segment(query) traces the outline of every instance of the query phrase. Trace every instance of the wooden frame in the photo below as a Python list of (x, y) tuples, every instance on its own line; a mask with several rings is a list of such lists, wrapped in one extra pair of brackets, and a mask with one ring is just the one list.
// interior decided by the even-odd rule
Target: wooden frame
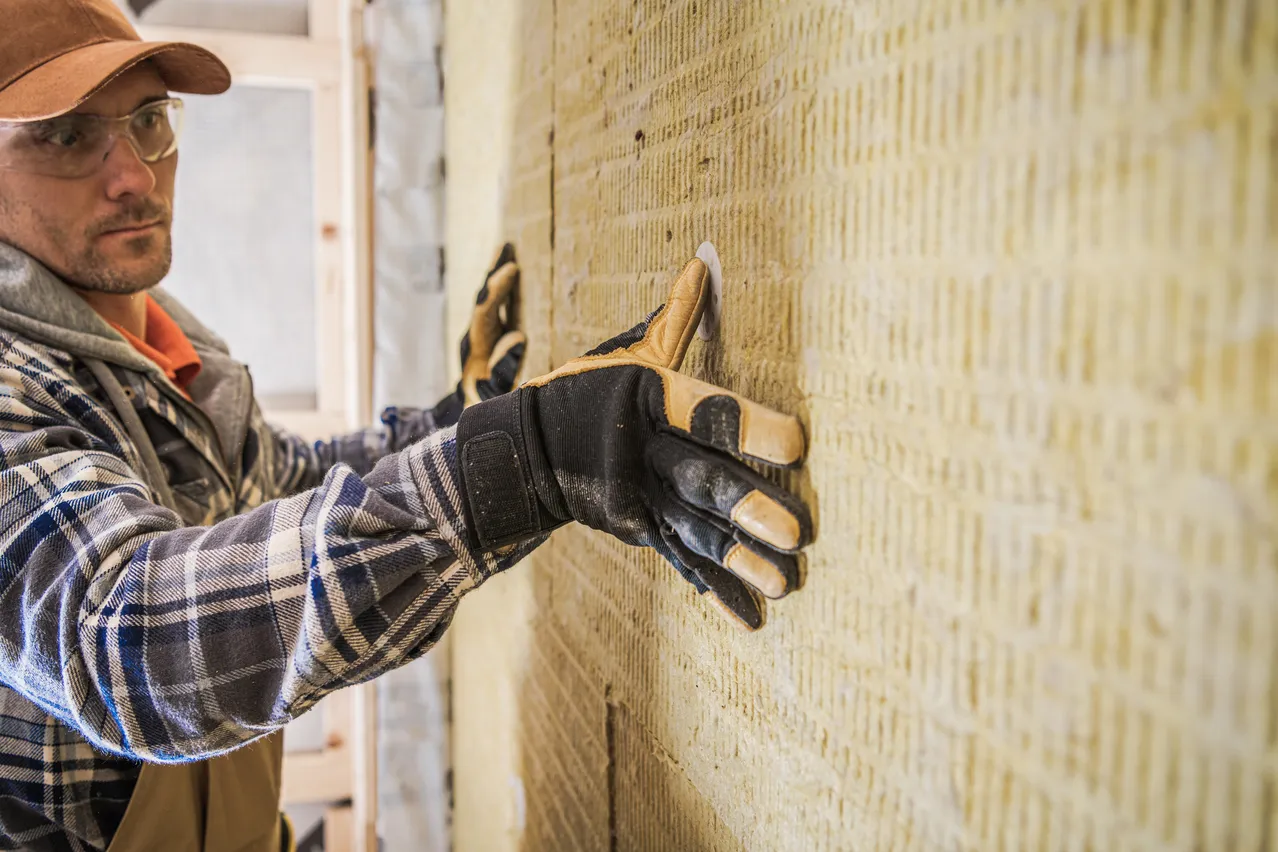
[(371, 155), (369, 133), (369, 67), (363, 27), (364, 3), (359, 0), (310, 0), (310, 36), (302, 37), (180, 27), (138, 27), (144, 40), (192, 42), (213, 51), (229, 66), (235, 85), (303, 89), (311, 92), (312, 106), (316, 274), (317, 408), (312, 411), (269, 411), (271, 421), (309, 437), (328, 437), (366, 424), (371, 419), (372, 351)]
[[(369, 131), (369, 67), (363, 27), (364, 0), (309, 0), (309, 36), (283, 36), (197, 28), (139, 26), (145, 40), (191, 42), (211, 50), (229, 66), (236, 85), (309, 90), (312, 94), (316, 273), (317, 410), (266, 412), (269, 420), (310, 438), (326, 437), (365, 425), (371, 418), (372, 339), (371, 158)], [(376, 848), (376, 691), (370, 684), (343, 690), (324, 700), (324, 743), (321, 751), (286, 753), (283, 772), (283, 803), (327, 803), (325, 820), (327, 849), (337, 852), (374, 852)]]
[(147, 41), (175, 41), (195, 43), (215, 53), (231, 69), (235, 84), (276, 88), (313, 88), (317, 82), (339, 83), (340, 69), (333, 61), (336, 44), (317, 41), (313, 37), (249, 33), (211, 29), (161, 26), (139, 26), (140, 35)]

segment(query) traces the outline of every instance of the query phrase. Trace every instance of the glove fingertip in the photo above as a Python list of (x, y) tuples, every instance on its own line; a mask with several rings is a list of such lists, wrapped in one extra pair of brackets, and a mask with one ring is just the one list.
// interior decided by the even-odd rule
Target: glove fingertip
[(487, 277), (491, 278), (496, 272), (508, 263), (516, 262), (515, 248), (511, 242), (505, 242), (499, 251), (491, 266)]
[(672, 552), (666, 557), (686, 579), (690, 580), (696, 589), (705, 596), (735, 623), (749, 631), (759, 630), (765, 621), (763, 604), (759, 596), (744, 581), (710, 560), (696, 555), (680, 540), (675, 531), (663, 532), (666, 546)]
[(784, 553), (793, 553), (807, 546), (812, 540), (812, 527), (806, 506), (799, 501), (781, 492), (767, 493), (757, 487), (742, 497), (729, 513), (729, 518), (733, 524), (756, 539)]
[(799, 574), (795, 555), (776, 552), (765, 554), (759, 546), (750, 544), (743, 540), (733, 545), (723, 559), (723, 566), (768, 598), (774, 600), (782, 598), (799, 586)]
[(516, 262), (516, 250), (512, 242), (505, 242), (493, 269), (498, 269), (507, 263), (511, 263)]
[(763, 627), (766, 622), (764, 607), (752, 600), (748, 606), (731, 606), (719, 597), (713, 590), (707, 589), (703, 596), (713, 606), (720, 611), (727, 620), (741, 631), (747, 633), (754, 633)]
[(793, 416), (777, 412), (725, 391), (697, 400), (689, 416), (689, 431), (695, 438), (739, 457), (753, 459), (784, 470), (800, 467), (806, 454), (806, 437), (801, 422)]

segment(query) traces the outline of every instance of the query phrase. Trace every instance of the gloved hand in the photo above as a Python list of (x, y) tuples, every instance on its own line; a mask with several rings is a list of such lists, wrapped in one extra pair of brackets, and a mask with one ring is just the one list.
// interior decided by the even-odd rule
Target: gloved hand
[(508, 243), (502, 249), (478, 294), (469, 329), (463, 337), (460, 348), (462, 376), (454, 392), (440, 401), (433, 410), (436, 423), (441, 426), (455, 425), (465, 407), (511, 392), (522, 364), (526, 348), (526, 337), (518, 328), (517, 310), (519, 274), (514, 247)]
[(478, 404), (462, 413), (457, 435), (471, 544), (490, 550), (551, 530), (573, 519), (613, 535), (626, 543), (654, 547), (693, 585), (745, 627), (756, 630), (765, 621), (760, 595), (779, 599), (799, 585), (796, 553), (812, 540), (812, 525), (806, 505), (738, 460), (750, 460), (778, 467), (798, 467), (806, 449), (801, 423), (722, 389), (677, 373), (708, 300), (709, 273), (702, 261), (692, 260), (677, 280), (667, 304), (633, 329), (507, 395)]

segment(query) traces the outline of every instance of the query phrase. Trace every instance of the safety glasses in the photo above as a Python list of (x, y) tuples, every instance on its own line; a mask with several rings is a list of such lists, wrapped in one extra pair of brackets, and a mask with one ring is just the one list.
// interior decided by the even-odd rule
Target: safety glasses
[(127, 139), (143, 163), (151, 164), (164, 160), (176, 152), (182, 128), (183, 104), (180, 99), (170, 98), (145, 104), (130, 114), (119, 118), (73, 113), (41, 121), (21, 123), (0, 123), (0, 168), (59, 178), (83, 178), (94, 174), (103, 164), (119, 139)]

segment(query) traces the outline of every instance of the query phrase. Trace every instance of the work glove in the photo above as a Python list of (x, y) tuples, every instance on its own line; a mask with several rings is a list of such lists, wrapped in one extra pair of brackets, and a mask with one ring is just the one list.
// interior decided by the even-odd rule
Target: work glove
[(709, 272), (700, 260), (692, 260), (677, 279), (667, 303), (634, 328), (544, 376), (529, 381), (514, 392), (467, 409), (461, 416), (457, 438), (471, 545), (483, 550), (497, 549), (575, 520), (631, 544), (655, 548), (691, 584), (742, 626), (755, 630), (765, 622), (762, 597), (781, 598), (800, 584), (796, 553), (812, 540), (812, 525), (806, 505), (747, 466), (745, 460), (788, 469), (800, 465), (805, 451), (804, 431), (797, 419), (771, 410), (732, 393), (677, 372), (709, 298)]
[(507, 243), (499, 253), (478, 294), (470, 325), (461, 342), (460, 349), (462, 375), (453, 393), (443, 398), (433, 409), (435, 423), (444, 427), (456, 424), (464, 408), (509, 392), (514, 388), (526, 349), (526, 336), (518, 329), (517, 306), (520, 275), (513, 246)]

